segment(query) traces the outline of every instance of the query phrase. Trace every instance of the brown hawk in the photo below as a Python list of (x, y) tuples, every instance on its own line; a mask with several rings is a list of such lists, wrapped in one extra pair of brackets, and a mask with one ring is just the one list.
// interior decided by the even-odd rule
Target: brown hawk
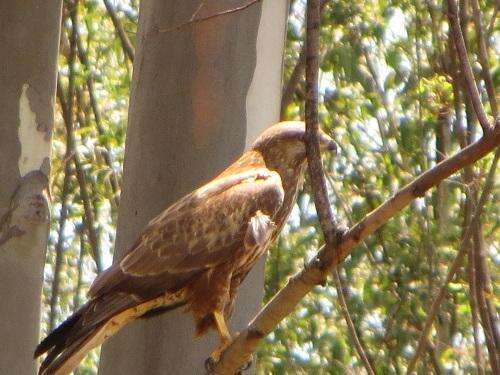
[[(222, 343), (210, 356), (217, 362), (223, 349), (232, 341), (226, 323), (232, 312), (234, 298), (239, 286), (257, 260), (277, 237), (291, 210), (303, 178), (306, 163), (305, 140), (305, 127), (303, 122), (282, 122), (265, 130), (248, 151), (212, 181), (184, 197), (168, 208), (150, 222), (135, 243), (120, 260), (96, 278), (89, 291), (89, 301), (45, 338), (36, 348), (35, 357), (48, 353), (39, 370), (39, 374), (66, 374), (79, 364), (88, 351), (100, 344), (126, 324), (140, 317), (146, 317), (185, 305), (194, 316), (198, 336), (210, 328), (217, 329)], [(320, 131), (320, 145), (323, 150), (335, 150), (336, 146), (331, 138)]]

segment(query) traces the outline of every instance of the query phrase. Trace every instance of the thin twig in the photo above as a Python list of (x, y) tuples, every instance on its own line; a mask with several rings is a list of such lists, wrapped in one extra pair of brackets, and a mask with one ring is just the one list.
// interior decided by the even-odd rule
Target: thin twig
[[(477, 287), (477, 280), (476, 267), (474, 254), (474, 250), (470, 235), (469, 238), (464, 245), (468, 250), (467, 256), (468, 258), (467, 270), (469, 285), (469, 302), (471, 309), (471, 321), (473, 332), (475, 358), (477, 371), (478, 375), (484, 374), (484, 359), (482, 353), (481, 344), (479, 340), (480, 335), (479, 330), (478, 310)], [(471, 167), (466, 167), (464, 170), (464, 183), (468, 186), (473, 186), (474, 194), (472, 194), (471, 189), (466, 189), (466, 198), (464, 208), (464, 218), (462, 239), (466, 231), (471, 225), (475, 202), (477, 189), (472, 185), (473, 179), (473, 171)]]
[(77, 311), (81, 304), (80, 295), (83, 283), (83, 265), (85, 253), (85, 244), (83, 222), (77, 226), (77, 230), (79, 243), (79, 253), (77, 263), (77, 280), (74, 293), (73, 300), (73, 312)]
[(69, 12), (72, 23), (72, 30), (70, 40), (70, 53), (68, 59), (68, 66), (69, 70), (68, 81), (68, 100), (66, 102), (60, 80), (58, 78), (57, 91), (57, 96), (60, 103), (67, 134), (67, 144), (73, 157), (73, 161), (75, 166), (76, 175), (80, 189), (80, 194), (84, 208), (85, 222), (89, 239), (93, 252), (94, 259), (96, 263), (97, 272), (100, 273), (102, 270), (102, 263), (100, 257), (100, 252), (98, 238), (95, 229), (93, 212), (90, 201), (84, 173), (79, 155), (77, 151), (74, 135), (73, 122), (73, 109), (75, 88), (74, 83), (75, 74), (74, 65), (76, 54), (76, 44), (77, 12), (76, 0)]
[(498, 354), (498, 338), (496, 313), (491, 306), (489, 301), (484, 294), (492, 295), (490, 281), (490, 277), (485, 259), (484, 240), (482, 234), (482, 228), (481, 221), (477, 220), (473, 225), (473, 239), (474, 261), (476, 268), (476, 287), (475, 291), (478, 305), (478, 309), (481, 320), (489, 357), (489, 361), (493, 374), (499, 373), (500, 369)]
[(284, 89), (282, 94), (280, 116), (281, 120), (284, 120), (285, 113), (287, 108), (293, 100), (293, 96), (296, 90), (305, 69), (305, 52), (306, 54), (305, 42), (301, 48), (296, 64)]
[(119, 207), (120, 193), (120, 187), (119, 178), (113, 166), (113, 161), (111, 155), (111, 150), (105, 136), (105, 130), (102, 124), (102, 117), (95, 94), (94, 81), (91, 71), (91, 66), (86, 52), (83, 46), (78, 29), (76, 32), (76, 39), (78, 55), (80, 61), (84, 66), (87, 72), (86, 78), (87, 89), (89, 97), (89, 101), (93, 112), (97, 131), (100, 136), (100, 139), (105, 139), (101, 142), (105, 150), (101, 150), (101, 153), (105, 162), (111, 173), (110, 183), (113, 193), (113, 201), (116, 207)]
[[(306, 56), (306, 43), (303, 43), (296, 63), (288, 81), (284, 88), (282, 93), (281, 106), (280, 117), (283, 121), (287, 108), (290, 104), (292, 102), (293, 96), (301, 79), (303, 76), (305, 70)], [(320, 9), (320, 16), (323, 11), (325, 7), (329, 0), (321, 0)]]
[(499, 156), (500, 156), (500, 149), (498, 149), (496, 153), (482, 193), (470, 225), (468, 227), (462, 239), (461, 245), (457, 255), (454, 261), (450, 267), (447, 275), (441, 286), (439, 291), (430, 308), (415, 351), (414, 355), (408, 364), (407, 373), (410, 374), (414, 371), (416, 365), (419, 358), (425, 349), (429, 333), (442, 300), (445, 296), (447, 287), (449, 283), (453, 278), (460, 267), (463, 259), (467, 252), (468, 245), (470, 238), (473, 233), (473, 228), (475, 224), (481, 217), (485, 204), (489, 198), (492, 189), (494, 184), (494, 177)]
[(470, 65), (463, 35), (460, 24), (457, 5), (455, 0), (447, 0), (448, 8), (448, 15), (451, 28), (451, 32), (455, 45), (461, 67), (461, 71), (464, 76), (467, 89), (467, 95), (469, 95), (471, 101), (475, 112), (484, 134), (488, 134), (492, 130), (482, 104), (476, 84), (473, 72)]
[[(245, 4), (223, 11), (203, 17), (197, 18), (192, 18), (187, 22), (171, 27), (158, 29), (158, 33), (163, 33), (181, 29), (189, 25), (204, 22), (216, 18), (234, 13), (242, 11), (256, 4), (261, 2), (261, 0), (251, 0)], [(200, 11), (198, 9), (196, 12)]]
[[(66, 223), (68, 215), (68, 197), (70, 185), (71, 172), (70, 163), (66, 161), (64, 169), (64, 176), (61, 194), (61, 207), (58, 225), (59, 225), (58, 234), (58, 239), (55, 248), (55, 253), (56, 255), (53, 273), (53, 277), (50, 302), (49, 323), (48, 331), (52, 332), (55, 326), (57, 302), (58, 300), (60, 285), (60, 280), (63, 256)], [(66, 154), (70, 151), (67, 146)]]
[(111, 19), (121, 43), (124, 53), (129, 59), (132, 63), (134, 61), (135, 53), (134, 48), (127, 35), (123, 28), (123, 26), (120, 20), (117, 15), (115, 10), (113, 6), (109, 0), (103, 0), (107, 11)]
[(479, 7), (478, 0), (471, 0), (473, 10), (473, 14), (474, 22), (476, 33), (476, 37), (478, 45), (478, 52), (479, 61), (481, 65), (483, 78), (490, 103), (491, 111), (495, 120), (498, 116), (498, 110), (495, 90), (490, 72), (490, 69), (488, 61), (488, 54), (486, 42), (485, 38), (484, 33), (482, 18)]
[(368, 355), (363, 343), (357, 333), (357, 331), (348, 309), (344, 294), (342, 282), (337, 267), (334, 267), (333, 274), (333, 278), (336, 288), (341, 312), (347, 325), (352, 341), (357, 352), (368, 374), (373, 375), (375, 374), (374, 368)]
[(493, 13), (491, 17), (490, 22), (486, 31), (486, 35), (485, 39), (488, 46), (489, 45), (489, 41), (495, 29), (495, 25), (497, 20), (497, 14), (500, 7), (500, 5), (498, 1), (497, 0), (494, 4), (494, 6)]

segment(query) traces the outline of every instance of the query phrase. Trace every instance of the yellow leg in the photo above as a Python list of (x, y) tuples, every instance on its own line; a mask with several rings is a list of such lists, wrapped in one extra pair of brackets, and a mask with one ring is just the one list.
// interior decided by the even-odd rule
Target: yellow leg
[[(213, 314), (216, 325), (216, 327), (220, 337), (220, 342), (219, 346), (215, 349), (205, 363), (205, 367), (209, 373), (213, 370), (215, 366), (219, 361), (222, 354), (225, 350), (231, 343), (233, 339), (230, 334), (223, 314), (219, 311), (214, 311)], [(252, 362), (252, 356), (247, 363), (237, 372), (239, 373), (243, 370), (247, 369), (251, 366)]]
[(226, 324), (225, 319), (222, 313), (218, 311), (214, 311), (213, 314), (216, 324), (219, 335), (220, 335), (221, 343), (226, 343), (231, 341), (231, 336), (229, 332), (229, 330)]
[(219, 311), (214, 311), (213, 314), (216, 325), (220, 338), (220, 343), (218, 347), (212, 352), (211, 357), (215, 362), (218, 362), (223, 351), (229, 346), (232, 341), (232, 338), (229, 331), (228, 327), (227, 327), (223, 313)]

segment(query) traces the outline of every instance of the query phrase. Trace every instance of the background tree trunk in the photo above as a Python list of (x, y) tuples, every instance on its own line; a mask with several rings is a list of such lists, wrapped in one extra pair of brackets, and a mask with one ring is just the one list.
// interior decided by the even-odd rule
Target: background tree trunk
[[(184, 24), (193, 18), (201, 18), (248, 3), (248, 1), (229, 1), (207, 2), (201, 8), (199, 0), (153, 0), (141, 3), (137, 52), (134, 67), (124, 170), (124, 182), (119, 214), (116, 250), (116, 259), (131, 244), (148, 221), (177, 199), (213, 177), (238, 156), (263, 128), (279, 120), (283, 50), (288, 6), (286, 0), (259, 2), (243, 10), (203, 21)], [(198, 374), (203, 372), (203, 362), (217, 343), (215, 333), (195, 341), (192, 317), (180, 310), (163, 316), (135, 323), (125, 329), (104, 346), (99, 374)], [(263, 292), (263, 260), (241, 288), (232, 324), (234, 330), (241, 329), (259, 308)]]
[(0, 299), (0, 336), (2, 341), (0, 353), (0, 373), (11, 374), (28, 374), (36, 372), (33, 353), (39, 334), (40, 297), (49, 218), (47, 185), (50, 162), (51, 139), (54, 116), (54, 103), (61, 10), (61, 1), (50, 1), (28, 0), (23, 1), (5, 0), (0, 3), (0, 95)]

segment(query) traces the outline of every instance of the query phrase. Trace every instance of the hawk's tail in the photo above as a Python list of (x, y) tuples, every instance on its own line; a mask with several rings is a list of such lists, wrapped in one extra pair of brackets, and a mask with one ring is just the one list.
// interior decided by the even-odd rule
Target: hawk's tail
[(47, 352), (47, 355), (39, 368), (39, 375), (60, 375), (69, 374), (80, 362), (90, 350), (101, 344), (125, 325), (138, 318), (145, 316), (150, 312), (161, 309), (167, 310), (175, 308), (183, 304), (184, 300), (181, 294), (175, 293), (161, 296), (150, 300), (139, 302), (133, 296), (122, 294), (98, 297), (89, 301), (45, 338), (37, 347), (35, 351), (35, 358)]
[(86, 353), (98, 344), (97, 342), (93, 345), (92, 340), (105, 324), (105, 322), (95, 324), (87, 326), (83, 324), (85, 314), (91, 309), (92, 301), (82, 307), (59, 326), (42, 341), (37, 347), (34, 354), (36, 358), (47, 352), (47, 355), (40, 367), (39, 374), (62, 374), (69, 373), (73, 368), (77, 366)]

